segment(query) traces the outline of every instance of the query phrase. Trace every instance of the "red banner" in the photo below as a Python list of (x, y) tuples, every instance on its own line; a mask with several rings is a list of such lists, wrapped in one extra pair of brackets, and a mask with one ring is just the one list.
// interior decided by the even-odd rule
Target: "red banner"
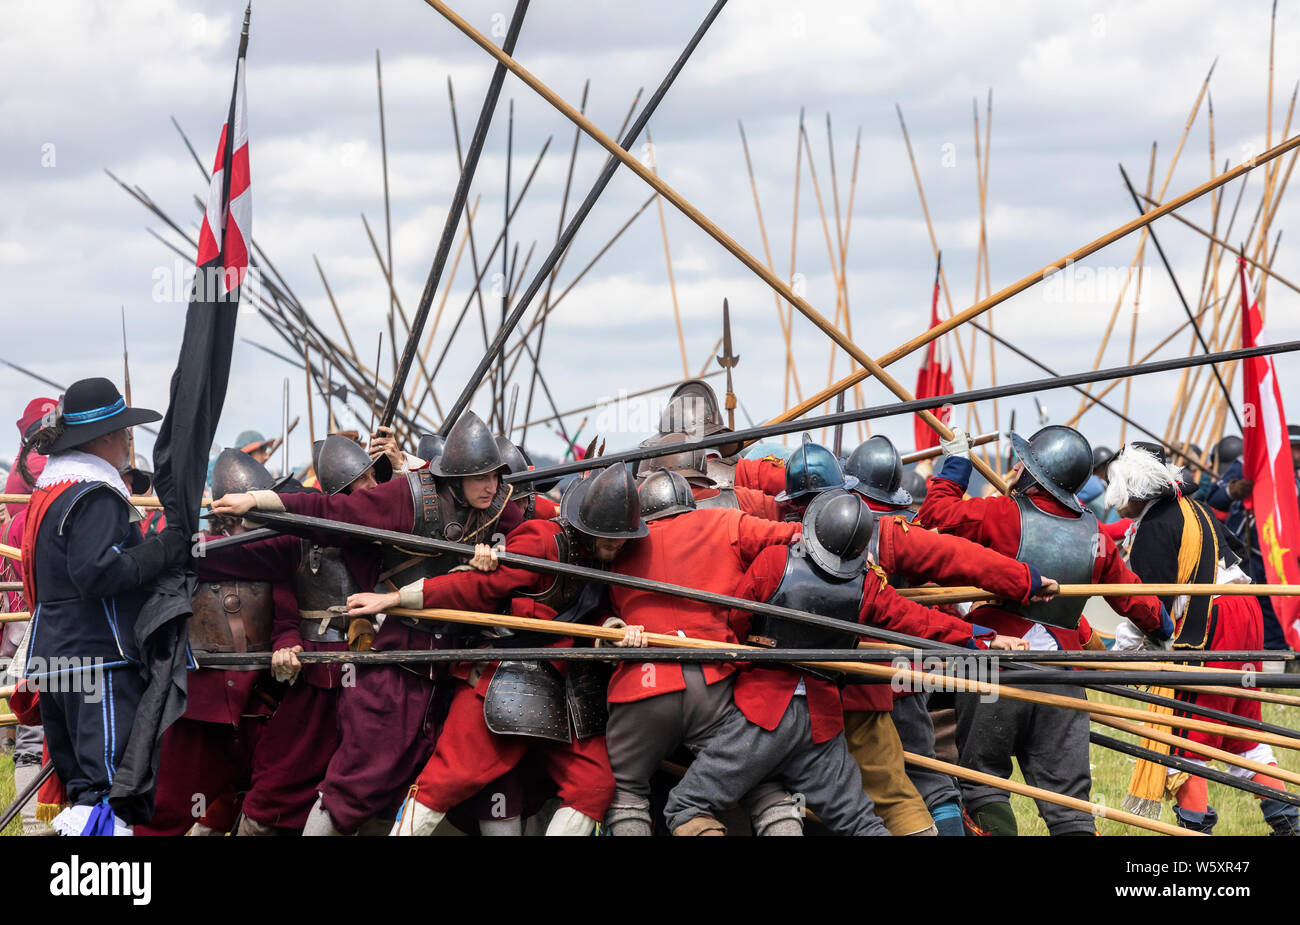
[[(947, 345), (948, 335), (945, 334), (927, 343), (926, 352), (918, 371), (915, 395), (918, 399), (953, 394), (951, 357)], [(920, 450), (939, 445), (939, 436), (919, 415), (914, 415), (914, 435), (915, 449)], [(933, 291), (930, 328), (939, 325), (938, 304), (940, 292), (940, 280), (937, 271)], [(951, 413), (951, 408), (935, 409), (934, 415), (947, 424)]]
[[(1295, 470), (1292, 460), (1285, 414), (1273, 356), (1252, 357), (1243, 361), (1244, 418), (1242, 459), (1245, 478), (1255, 483), (1246, 507), (1254, 512), (1256, 532), (1268, 582), (1284, 584), (1300, 583), (1300, 563), (1296, 551), (1300, 544), (1300, 506), (1297, 501)], [(1242, 347), (1249, 348), (1266, 343), (1257, 297), (1246, 275), (1246, 262), (1239, 257), (1243, 322)], [(1273, 606), (1289, 645), (1300, 650), (1300, 597), (1273, 597)]]

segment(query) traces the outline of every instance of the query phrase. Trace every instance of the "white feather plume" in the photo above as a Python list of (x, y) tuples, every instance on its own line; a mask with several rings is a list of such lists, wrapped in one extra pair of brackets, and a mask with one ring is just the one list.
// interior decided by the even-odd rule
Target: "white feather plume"
[(1170, 486), (1176, 486), (1181, 480), (1181, 470), (1176, 466), (1164, 463), (1153, 453), (1129, 443), (1112, 459), (1107, 471), (1108, 483), (1105, 495), (1105, 504), (1116, 509), (1122, 508), (1131, 501), (1144, 501), (1158, 497)]

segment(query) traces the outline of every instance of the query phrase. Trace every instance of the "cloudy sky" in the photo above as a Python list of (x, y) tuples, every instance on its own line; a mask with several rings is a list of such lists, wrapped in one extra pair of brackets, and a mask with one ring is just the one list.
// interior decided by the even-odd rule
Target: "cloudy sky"
[[(873, 357), (890, 351), (927, 325), (934, 259), (894, 107), (903, 106), (956, 311), (974, 302), (979, 213), (971, 103), (994, 91), (987, 211), (991, 278), (995, 291), (1129, 220), (1134, 213), (1115, 164), (1144, 184), (1153, 140), (1160, 189), (1210, 63), (1216, 170), (1266, 148), (1269, 4), (1265, 2), (916, 3), (731, 0), (650, 122), (658, 171), (668, 183), (760, 259), (765, 256), (736, 123), (744, 121), (775, 266), (790, 277), (792, 228), (797, 229), (794, 270), (810, 302), (829, 318), (837, 303), (826, 237), (805, 156), (794, 222), (796, 133), (801, 107), (832, 238), (838, 237), (825, 118), (832, 117), (839, 210), (847, 217), (856, 132), (861, 138), (846, 267), (853, 337)], [(105, 175), (104, 168), (142, 189), (188, 230), (204, 183), (168, 118), (174, 116), (209, 162), (227, 106), (243, 4), (221, 0), (124, 0), (114, 3), (11, 1), (0, 41), (0, 270), (5, 283), (3, 357), (63, 384), (91, 374), (121, 379), (119, 309), (127, 310), (135, 402), (161, 408), (176, 360), (185, 304), (164, 294), (178, 260), (146, 230), (167, 230)], [(384, 218), (374, 51), (382, 52), (396, 288), (409, 313), (418, 302), (458, 175), (446, 88), (453, 80), (463, 139), (468, 140), (493, 62), (421, 0), (319, 3), (255, 2), (247, 62), (254, 236), (316, 319), (337, 337), (337, 325), (311, 258), (319, 257), (357, 347), (369, 365), (389, 301), (360, 216), (382, 237)], [(682, 363), (658, 210), (651, 204), (556, 310), (546, 331), (541, 367), (561, 411), (681, 378)], [(556, 92), (576, 105), (589, 78), (588, 117), (613, 135), (639, 88), (652, 92), (709, 8), (699, 0), (662, 0), (656, 4), (532, 2), (515, 57)], [(784, 407), (784, 345), (771, 290), (667, 202), (663, 213), (689, 365), (698, 372), (721, 332), (721, 300), (730, 299), (742, 423), (769, 418)], [(536, 241), (528, 278), (554, 242), (574, 126), (522, 83), (508, 76), (471, 196), (480, 198), (474, 229), (480, 260), (501, 228), (508, 104), (514, 102), (513, 194), (548, 138), (553, 140), (509, 232), (522, 257)], [(1034, 288), (993, 309), (996, 330), (1062, 373), (1091, 368), (1139, 238), (1135, 234), (1087, 258), (1070, 287)], [(304, 415), (291, 456), (307, 458), (304, 374), (239, 340), (219, 443), (247, 428), (278, 433), (281, 384), (289, 376), (293, 413)], [(561, 290), (647, 198), (648, 187), (621, 168), (575, 239), (556, 283)], [(1141, 356), (1184, 319), (1170, 282), (1149, 247), (1136, 336)], [(1278, 9), (1272, 139), (1279, 141), (1300, 64), (1300, 11), (1285, 3)], [(1205, 239), (1169, 218), (1155, 227), (1189, 299), (1201, 292)], [(1203, 102), (1166, 187), (1171, 198), (1211, 176), (1208, 106)], [(444, 406), (456, 396), (483, 349), (482, 323), (473, 307), (435, 383)], [(792, 339), (804, 394), (826, 385), (831, 349), (818, 329), (796, 317)], [(1131, 415), (1163, 432), (1181, 375), (1170, 372), (1135, 381)], [(651, 426), (638, 407), (589, 421), (582, 442), (600, 425), (612, 449), (638, 441)], [(1267, 304), (1271, 340), (1300, 337), (1297, 294), (1273, 283)], [(458, 0), (454, 7), (479, 30), (501, 36), (512, 3)], [(11, 420), (43, 386), (0, 366), (0, 411)], [(605, 159), (594, 141), (580, 141), (569, 209), (586, 193)], [(1038, 414), (1030, 396), (1000, 402), (1001, 425), (1033, 430)], [(1133, 319), (1131, 287), (1103, 362), (1124, 363)], [(1249, 179), (1231, 240), (1244, 236), (1264, 188), (1262, 169)], [(1038, 370), (998, 347), (998, 382), (1039, 378)], [(1068, 420), (1079, 396), (1059, 389), (1038, 395), (1052, 422)], [(1118, 423), (1096, 409), (1080, 425), (1093, 440), (1114, 444)], [(446, 304), (451, 315), (464, 305), (472, 277), (466, 252)], [(238, 336), (284, 349), (265, 322), (248, 313)], [(1278, 359), (1284, 396), (1296, 395), (1300, 359)], [(875, 424), (909, 449), (912, 421), (901, 417)], [(530, 432), (530, 448), (552, 453), (562, 444), (548, 426)], [(990, 383), (987, 341), (978, 343), (973, 383)], [(1285, 234), (1274, 268), (1299, 279)], [(1294, 195), (1279, 208), (1273, 230), (1292, 228)], [(911, 388), (918, 352), (891, 369)], [(1209, 227), (1208, 196), (1184, 214)], [(1158, 356), (1184, 355), (1190, 340), (1182, 333)], [(865, 400), (888, 401), (886, 389), (869, 381)], [(1228, 186), (1221, 228), (1241, 183)], [(450, 326), (444, 319), (433, 341), (439, 354)], [(489, 326), (501, 304), (486, 292)]]

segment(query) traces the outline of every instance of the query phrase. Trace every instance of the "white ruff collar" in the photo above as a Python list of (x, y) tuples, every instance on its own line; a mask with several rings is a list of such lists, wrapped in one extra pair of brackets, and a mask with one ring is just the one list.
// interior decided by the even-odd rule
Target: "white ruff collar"
[(37, 488), (45, 488), (64, 482), (87, 481), (100, 481), (105, 482), (125, 498), (129, 497), (129, 492), (119, 472), (106, 461), (100, 457), (77, 450), (72, 450), (49, 456), (43, 471), (37, 481)]

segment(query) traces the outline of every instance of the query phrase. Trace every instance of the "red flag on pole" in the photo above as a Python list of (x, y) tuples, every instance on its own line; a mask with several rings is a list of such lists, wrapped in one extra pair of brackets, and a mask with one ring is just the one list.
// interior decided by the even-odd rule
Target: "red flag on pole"
[[(1268, 583), (1300, 583), (1300, 566), (1296, 551), (1300, 544), (1300, 507), (1297, 500), (1295, 473), (1290, 450), (1286, 419), (1273, 356), (1247, 358), (1243, 363), (1244, 415), (1243, 440), (1243, 476), (1255, 483), (1251, 495), (1244, 503), (1252, 511)], [(1267, 343), (1257, 297), (1247, 276), (1245, 260), (1239, 257), (1243, 322), (1242, 347), (1247, 348)], [(1300, 597), (1273, 597), (1274, 609), (1289, 646), (1300, 649)]]
[[(927, 343), (925, 355), (919, 367), (915, 395), (918, 399), (951, 394), (953, 390), (951, 357), (948, 348), (948, 335), (944, 334)], [(939, 435), (918, 415), (914, 415), (914, 435), (915, 449), (920, 450), (938, 445)], [(936, 273), (933, 290), (930, 328), (939, 325), (938, 306), (940, 290), (941, 255), (936, 266)], [(951, 413), (951, 408), (935, 409), (934, 415), (947, 424)]]

